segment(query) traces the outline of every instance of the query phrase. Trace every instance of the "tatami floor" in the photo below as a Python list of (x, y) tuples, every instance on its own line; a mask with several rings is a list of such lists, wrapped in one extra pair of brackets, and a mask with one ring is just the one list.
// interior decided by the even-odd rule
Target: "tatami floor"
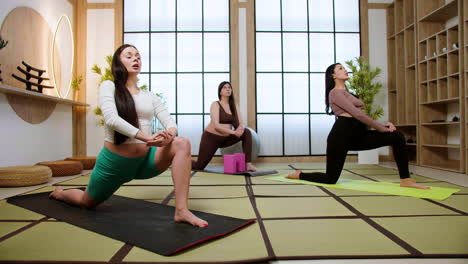
[[(0, 263), (70, 263), (78, 261), (85, 263), (218, 263), (222, 262), (249, 263), (327, 263), (446, 263), (451, 264), (468, 263), (468, 175), (452, 173), (412, 166), (413, 176), (417, 181), (430, 186), (456, 188), (461, 190), (443, 201), (396, 196), (270, 181), (267, 176), (253, 177), (236, 176), (198, 172), (194, 174), (191, 184), (190, 209), (240, 218), (258, 220), (254, 224), (223, 238), (209, 242), (170, 257), (164, 257), (124, 243), (27, 210), (7, 203), (5, 198), (22, 193), (51, 191), (54, 187), (45, 185), (25, 188), (0, 188)], [(117, 195), (173, 205), (172, 183), (169, 170), (160, 176), (148, 180), (132, 181), (118, 190)], [(347, 164), (341, 177), (351, 179), (397, 182), (399, 177), (391, 162), (379, 165), (369, 165)], [(64, 178), (54, 178), (53, 184), (67, 187), (86, 186), (90, 172), (85, 172), (74, 177)], [(287, 164), (257, 164), (260, 169), (275, 169), (283, 176), (293, 171)], [(295, 164), (294, 166), (319, 170), (324, 168), (324, 164), (314, 163)]]

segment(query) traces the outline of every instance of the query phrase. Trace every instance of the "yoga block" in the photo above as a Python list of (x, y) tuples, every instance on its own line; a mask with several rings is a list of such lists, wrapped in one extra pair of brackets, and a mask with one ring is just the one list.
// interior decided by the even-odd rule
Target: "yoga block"
[(242, 172), (246, 171), (246, 170), (245, 153), (237, 153), (233, 155), (236, 157), (237, 172)]
[(223, 156), (224, 162), (224, 173), (236, 173), (237, 167), (236, 156), (233, 154), (229, 154), (231, 155), (225, 155)]

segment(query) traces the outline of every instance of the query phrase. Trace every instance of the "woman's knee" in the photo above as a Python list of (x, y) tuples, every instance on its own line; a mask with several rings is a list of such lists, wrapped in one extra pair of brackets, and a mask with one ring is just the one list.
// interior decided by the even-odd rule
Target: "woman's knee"
[(185, 137), (184, 137), (179, 136), (175, 137), (172, 143), (173, 147), (177, 150), (186, 150), (190, 151), (191, 149), (190, 141)]
[(250, 130), (246, 128), (245, 127), (243, 135), (247, 137), (251, 137), (252, 136)]
[(83, 192), (83, 195), (79, 205), (81, 208), (88, 209), (92, 209), (97, 206), (100, 202), (95, 200), (89, 195), (87, 191)]
[(96, 207), (97, 203), (87, 202), (82, 201), (80, 205), (81, 208), (88, 209), (94, 209), (92, 208)]
[(403, 134), (399, 131), (395, 131), (390, 134), (393, 136), (394, 142), (396, 144), (405, 144), (405, 138)]
[(338, 181), (339, 177), (329, 177), (329, 179), (324, 183), (329, 184), (336, 184)]

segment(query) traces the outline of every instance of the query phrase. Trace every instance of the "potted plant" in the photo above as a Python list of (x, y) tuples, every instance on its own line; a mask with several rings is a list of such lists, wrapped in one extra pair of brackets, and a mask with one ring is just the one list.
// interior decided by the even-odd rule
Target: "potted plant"
[[(373, 105), (375, 97), (382, 87), (382, 83), (373, 80), (380, 75), (381, 69), (377, 67), (375, 68), (371, 68), (368, 62), (362, 57), (358, 57), (353, 60), (347, 61), (345, 62), (351, 71), (352, 74), (348, 81), (348, 89), (354, 94), (365, 104), (365, 113), (370, 117), (375, 120), (384, 115), (383, 109), (380, 105), (378, 106)], [(361, 151), (358, 152), (358, 162), (362, 164), (378, 164), (379, 161), (378, 156), (379, 149), (373, 149), (375, 150)]]
[(72, 80), (71, 85), (70, 85), (73, 92), (73, 99), (74, 101), (78, 101), (78, 93), (80, 89), (80, 86), (83, 80), (83, 79), (82, 75), (79, 75), (78, 77)]
[[(8, 43), (9, 42), (2, 39), (0, 39), (0, 50), (6, 47)], [(2, 82), (1, 73), (2, 73), (0, 68), (0, 85)]]

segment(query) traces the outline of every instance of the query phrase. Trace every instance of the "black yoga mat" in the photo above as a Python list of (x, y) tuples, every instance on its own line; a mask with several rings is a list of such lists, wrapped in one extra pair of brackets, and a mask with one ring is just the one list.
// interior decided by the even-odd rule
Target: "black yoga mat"
[(219, 167), (209, 166), (204, 169), (205, 170), (199, 170), (202, 172), (214, 173), (232, 175), (236, 175), (251, 176), (251, 177), (268, 175), (272, 174), (276, 174), (278, 172), (275, 170), (255, 171), (245, 171), (234, 173), (224, 173), (224, 167)]
[(156, 253), (162, 255), (168, 256), (193, 246), (228, 234), (254, 222), (256, 220), (247, 220), (195, 211), (191, 211), (197, 216), (209, 222), (209, 226), (201, 228), (184, 223), (177, 223), (173, 221), (174, 207), (115, 195), (92, 210), (82, 209), (48, 197), (50, 192), (11, 197), (6, 201), (10, 203), (33, 211), (71, 224)]

